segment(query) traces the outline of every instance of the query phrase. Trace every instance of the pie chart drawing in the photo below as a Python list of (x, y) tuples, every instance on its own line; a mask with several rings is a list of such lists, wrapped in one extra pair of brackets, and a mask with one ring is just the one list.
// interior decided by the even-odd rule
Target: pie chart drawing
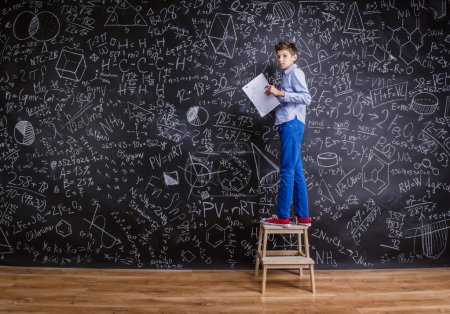
[(194, 106), (188, 109), (187, 114), (186, 114), (188, 122), (192, 125), (196, 126), (200, 126), (204, 124), (208, 121), (209, 117), (209, 115), (207, 111), (203, 108), (199, 106)]
[(35, 132), (33, 127), (30, 122), (26, 121), (20, 121), (15, 125), (14, 134), (15, 140), (20, 144), (26, 145), (30, 145), (34, 142), (35, 136)]

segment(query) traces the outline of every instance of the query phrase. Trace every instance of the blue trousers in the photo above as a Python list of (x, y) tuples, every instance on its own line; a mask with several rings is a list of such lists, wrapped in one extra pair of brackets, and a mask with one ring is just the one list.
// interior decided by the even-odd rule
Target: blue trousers
[(280, 182), (278, 194), (277, 211), (278, 218), (290, 218), (290, 209), (293, 197), (294, 203), (294, 211), (297, 216), (303, 218), (309, 217), (306, 182), (303, 170), (303, 166), (301, 154), (301, 147), (305, 124), (296, 118), (277, 126), (280, 139)]

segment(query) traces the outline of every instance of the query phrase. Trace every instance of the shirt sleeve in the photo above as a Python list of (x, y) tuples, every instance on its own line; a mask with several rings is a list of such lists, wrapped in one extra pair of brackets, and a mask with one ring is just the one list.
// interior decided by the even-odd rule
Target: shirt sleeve
[(311, 96), (309, 92), (307, 87), (304, 72), (299, 69), (295, 69), (292, 74), (290, 78), (290, 82), (293, 91), (289, 92), (285, 91), (285, 96), (280, 96), (279, 99), (282, 102), (295, 103), (304, 105), (308, 106), (311, 102)]

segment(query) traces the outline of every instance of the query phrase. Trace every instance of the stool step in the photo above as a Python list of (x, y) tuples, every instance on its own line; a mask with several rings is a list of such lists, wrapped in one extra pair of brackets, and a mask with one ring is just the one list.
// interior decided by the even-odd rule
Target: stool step
[(301, 253), (297, 250), (266, 250), (266, 256), (306, 256), (303, 254), (299, 254)]
[[(283, 257), (283, 256), (302, 257), (306, 257), (306, 255), (302, 252), (300, 252), (296, 250), (267, 250), (266, 253), (266, 257), (275, 256)], [(263, 259), (262, 252), (258, 252), (260, 253), (257, 253), (257, 257), (261, 260)]]
[(294, 234), (294, 233), (298, 234), (302, 234), (308, 231), (308, 227), (300, 225), (292, 225), (288, 228), (276, 226), (266, 225), (261, 225), (263, 231), (267, 233), (268, 234), (272, 234), (276, 233), (281, 234)]
[(308, 230), (309, 227), (304, 225), (298, 225), (290, 224), (289, 227), (278, 226), (274, 225), (267, 225), (261, 224), (262, 227), (267, 230), (275, 230), (284, 232), (288, 232), (290, 230), (295, 230), (293, 231), (302, 230)]
[(300, 256), (268, 256), (262, 259), (262, 263), (265, 265), (314, 265), (314, 260), (311, 258)]

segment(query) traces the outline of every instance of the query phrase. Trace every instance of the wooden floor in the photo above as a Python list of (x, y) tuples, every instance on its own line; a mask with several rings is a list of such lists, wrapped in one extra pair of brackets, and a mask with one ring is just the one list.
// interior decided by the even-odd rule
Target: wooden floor
[(143, 313), (155, 312), (176, 313), (220, 312), (247, 313), (273, 312), (294, 313), (450, 313), (450, 268), (405, 269), (397, 270), (316, 270), (317, 295), (311, 295), (307, 270), (300, 281), (297, 270), (272, 270), (268, 272), (266, 296), (261, 295), (261, 276), (255, 280), (253, 271), (245, 271), (133, 270), (26, 268), (0, 266), (0, 312), (17, 313)]

